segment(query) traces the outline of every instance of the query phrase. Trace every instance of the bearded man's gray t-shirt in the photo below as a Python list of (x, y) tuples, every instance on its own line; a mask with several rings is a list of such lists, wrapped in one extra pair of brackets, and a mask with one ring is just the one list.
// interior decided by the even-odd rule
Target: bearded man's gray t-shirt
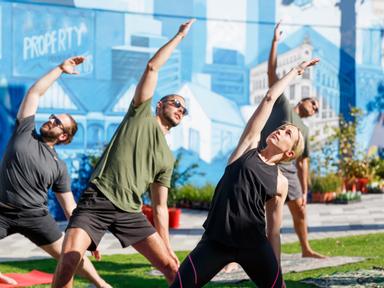
[(0, 172), (0, 206), (24, 212), (40, 210), (47, 210), (48, 192), (50, 188), (57, 193), (62, 193), (71, 191), (70, 180), (65, 162), (59, 159), (55, 149), (50, 147), (41, 140), (35, 129), (35, 115), (21, 119), (17, 119), (15, 129), (9, 141), (1, 163)]

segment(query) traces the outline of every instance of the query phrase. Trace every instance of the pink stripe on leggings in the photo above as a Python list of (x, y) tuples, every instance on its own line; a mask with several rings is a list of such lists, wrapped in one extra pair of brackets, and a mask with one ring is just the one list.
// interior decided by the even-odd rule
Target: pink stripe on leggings
[(180, 273), (178, 270), (177, 274), (179, 279), (180, 287), (180, 288), (184, 287), (182, 285), (181, 275), (180, 277)]
[(189, 254), (188, 257), (191, 263), (192, 267), (194, 271), (195, 281), (195, 285), (197, 285), (197, 273), (195, 267), (191, 258)]
[(278, 268), (276, 277), (272, 286), (270, 287), (273, 288), (274, 288), (279, 275), (279, 266), (278, 264)]

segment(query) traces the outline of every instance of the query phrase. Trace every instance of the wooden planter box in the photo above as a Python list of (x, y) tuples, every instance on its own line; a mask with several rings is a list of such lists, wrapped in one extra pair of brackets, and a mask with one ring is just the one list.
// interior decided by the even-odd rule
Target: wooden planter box
[(323, 193), (317, 192), (312, 192), (312, 203), (329, 203), (333, 201), (336, 197), (336, 193), (334, 192), (327, 192)]

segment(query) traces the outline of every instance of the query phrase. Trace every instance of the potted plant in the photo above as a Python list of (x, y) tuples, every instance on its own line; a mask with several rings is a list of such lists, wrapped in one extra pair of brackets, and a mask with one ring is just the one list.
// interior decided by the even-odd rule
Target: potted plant
[(370, 175), (371, 173), (368, 160), (364, 159), (359, 159), (349, 158), (342, 162), (342, 169), (344, 173), (345, 177), (345, 182), (346, 190), (359, 191), (363, 193), (367, 193), (367, 185), (370, 179)]
[(330, 173), (325, 176), (317, 176), (312, 179), (312, 184), (311, 188), (312, 194), (312, 202), (317, 203), (326, 203), (331, 202), (335, 199), (336, 195), (341, 189), (341, 183), (342, 183), (341, 179), (338, 175), (334, 173)]

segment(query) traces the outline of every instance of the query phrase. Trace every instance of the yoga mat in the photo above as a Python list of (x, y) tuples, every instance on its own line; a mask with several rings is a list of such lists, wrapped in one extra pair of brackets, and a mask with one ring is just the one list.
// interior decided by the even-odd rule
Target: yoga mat
[(54, 274), (51, 274), (36, 270), (32, 270), (31, 272), (25, 274), (15, 273), (2, 273), (5, 275), (12, 278), (18, 282), (18, 284), (17, 285), (13, 285), (5, 284), (0, 283), (0, 288), (21, 287), (26, 287), (34, 285), (43, 284), (48, 284), (52, 283), (53, 275)]

